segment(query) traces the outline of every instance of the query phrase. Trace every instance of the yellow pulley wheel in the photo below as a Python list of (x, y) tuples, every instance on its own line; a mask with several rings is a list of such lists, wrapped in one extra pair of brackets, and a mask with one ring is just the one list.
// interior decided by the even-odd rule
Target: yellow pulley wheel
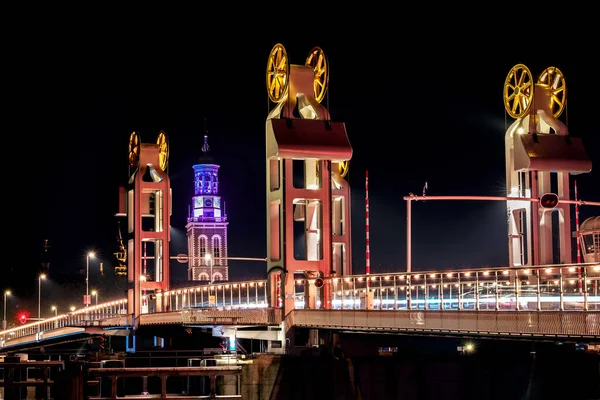
[(167, 137), (165, 131), (160, 131), (157, 139), (157, 143), (159, 148), (159, 165), (161, 170), (165, 171), (168, 164), (169, 151), (169, 147)]
[(555, 119), (563, 112), (566, 102), (566, 84), (564, 76), (558, 68), (552, 66), (545, 69), (538, 78), (538, 83), (545, 84), (549, 86), (551, 90), (551, 110)]
[(326, 55), (320, 47), (314, 47), (310, 52), (306, 60), (305, 66), (310, 67), (314, 72), (314, 95), (316, 100), (320, 103), (326, 94), (328, 82), (328, 65)]
[(517, 64), (511, 69), (506, 78), (504, 86), (504, 102), (505, 108), (509, 115), (514, 118), (519, 118), (525, 115), (528, 111), (531, 105), (533, 98), (533, 84), (531, 72), (524, 64)]
[(268, 58), (266, 76), (266, 84), (269, 97), (272, 102), (277, 102), (284, 97), (288, 89), (290, 72), (288, 58), (285, 48), (280, 44), (276, 44), (272, 49)]
[(128, 149), (128, 153), (129, 165), (136, 168), (139, 162), (140, 150), (140, 137), (137, 132), (133, 132), (130, 136)]
[(341, 177), (343, 178), (348, 174), (349, 170), (349, 160), (347, 160), (338, 163), (338, 171)]

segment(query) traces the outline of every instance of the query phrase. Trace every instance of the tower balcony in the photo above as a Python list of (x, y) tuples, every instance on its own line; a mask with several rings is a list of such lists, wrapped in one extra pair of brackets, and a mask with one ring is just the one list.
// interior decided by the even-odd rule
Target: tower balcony
[(198, 222), (203, 223), (201, 222), (210, 223), (222, 223), (227, 222), (227, 218), (226, 216), (222, 217), (199, 216), (197, 217), (188, 217), (187, 222), (190, 223), (194, 222)]

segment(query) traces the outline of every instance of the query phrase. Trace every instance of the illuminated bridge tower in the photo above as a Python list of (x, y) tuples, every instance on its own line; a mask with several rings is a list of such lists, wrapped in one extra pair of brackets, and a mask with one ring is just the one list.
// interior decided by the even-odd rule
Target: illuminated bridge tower
[(561, 203), (561, 200), (570, 200), (570, 187), (569, 174), (587, 173), (591, 171), (591, 163), (579, 138), (570, 136), (566, 125), (558, 119), (566, 105), (566, 89), (565, 78), (557, 67), (547, 67), (534, 82), (530, 71), (524, 64), (516, 64), (506, 78), (504, 88), (504, 102), (507, 113), (516, 120), (508, 127), (505, 137), (506, 180), (507, 196), (516, 198), (507, 202), (509, 228), (509, 261), (511, 266), (524, 266), (573, 263), (570, 203)]
[(129, 156), (130, 176), (126, 193), (122, 191), (119, 208), (120, 215), (127, 215), (127, 273), (128, 313), (132, 320), (130, 324), (137, 328), (141, 311), (147, 308), (147, 296), (158, 295), (169, 289), (170, 275), (169, 263), (170, 259), (169, 251), (171, 204), (171, 195), (170, 180), (166, 171), (168, 160), (168, 144), (166, 134), (160, 131), (156, 143), (142, 143), (138, 133), (134, 132), (130, 135), (129, 146)]
[(304, 65), (290, 65), (285, 48), (279, 43), (272, 49), (268, 59), (266, 79), (269, 99), (276, 104), (269, 114), (266, 123), (267, 250), (267, 263), (271, 307), (284, 307), (284, 313), (291, 311), (295, 305), (295, 291), (297, 284), (303, 285), (308, 298), (303, 298), (305, 308), (330, 308), (332, 296), (330, 284), (324, 284), (323, 277), (347, 275), (351, 273), (350, 194), (348, 182), (344, 179), (352, 153), (344, 123), (331, 121), (328, 111), (321, 103), (325, 95), (328, 82), (328, 64), (324, 53), (318, 46), (311, 50)]
[(197, 164), (193, 166), (194, 172), (194, 195), (192, 199), (191, 212), (188, 218), (186, 227), (188, 242), (188, 279), (206, 281), (229, 281), (227, 257), (227, 228), (228, 224), (224, 206), (219, 195), (219, 182), (218, 171), (219, 167), (209, 155), (208, 139), (205, 134), (202, 150), (203, 154)]

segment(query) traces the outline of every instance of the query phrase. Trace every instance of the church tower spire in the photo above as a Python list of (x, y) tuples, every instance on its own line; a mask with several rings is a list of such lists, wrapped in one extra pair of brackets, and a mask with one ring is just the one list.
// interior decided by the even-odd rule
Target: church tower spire
[(188, 279), (212, 282), (229, 280), (227, 256), (227, 218), (219, 191), (219, 180), (218, 171), (220, 167), (214, 160), (210, 154), (210, 147), (208, 141), (208, 136), (205, 131), (202, 148), (202, 154), (197, 164), (193, 165), (194, 175), (194, 194), (186, 226), (188, 241)]

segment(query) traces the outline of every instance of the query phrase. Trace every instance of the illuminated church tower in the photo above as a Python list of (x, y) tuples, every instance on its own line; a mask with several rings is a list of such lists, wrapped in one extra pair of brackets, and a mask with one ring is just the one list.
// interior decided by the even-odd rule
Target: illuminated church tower
[(219, 188), (218, 171), (219, 167), (209, 155), (208, 135), (204, 135), (204, 143), (202, 149), (203, 154), (200, 158), (198, 164), (194, 165), (194, 194), (186, 226), (188, 242), (188, 279), (206, 281), (229, 281), (227, 258), (227, 218), (223, 204), (219, 195)]

